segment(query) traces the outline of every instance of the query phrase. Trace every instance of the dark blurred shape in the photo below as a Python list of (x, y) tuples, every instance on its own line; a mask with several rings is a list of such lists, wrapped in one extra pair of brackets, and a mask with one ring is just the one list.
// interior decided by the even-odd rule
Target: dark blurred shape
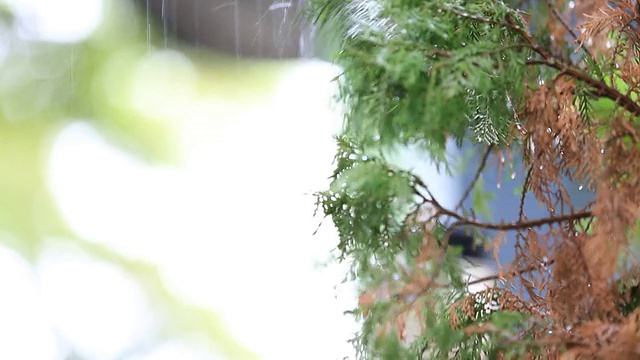
[(486, 257), (486, 253), (482, 244), (476, 244), (472, 235), (467, 233), (462, 230), (455, 230), (449, 238), (449, 245), (462, 247), (462, 256), (468, 257), (481, 258)]
[(142, 9), (143, 14), (149, 14), (148, 21), (160, 28), (160, 32), (163, 37), (159, 43), (168, 46), (176, 40), (215, 51), (238, 57), (284, 59), (308, 56), (312, 53), (311, 44), (311, 33), (300, 12), (305, 2), (304, 0), (277, 1), (269, 0), (134, 0)]

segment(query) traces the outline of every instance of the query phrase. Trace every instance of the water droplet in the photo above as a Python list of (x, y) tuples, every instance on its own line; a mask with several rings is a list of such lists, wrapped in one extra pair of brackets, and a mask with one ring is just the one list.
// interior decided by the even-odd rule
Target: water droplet
[(511, 179), (514, 180), (516, 178), (516, 174), (514, 171), (511, 175)]
[(364, 155), (361, 157), (362, 161), (367, 161), (368, 160), (368, 156)]
[(542, 170), (543, 169), (543, 165), (540, 165), (539, 168), (539, 170)]
[(569, 8), (572, 9), (575, 7), (575, 3), (573, 0), (569, 2), (568, 5)]
[(581, 184), (578, 188), (579, 191), (583, 190), (583, 186)]
[(380, 135), (374, 135), (372, 139), (374, 141), (379, 141), (380, 139)]
[(400, 280), (400, 275), (397, 273), (393, 273), (393, 275), (392, 276), (394, 280)]
[(356, 160), (358, 158), (356, 154), (350, 154), (348, 158), (350, 159), (348, 160)]
[(501, 184), (499, 183), (497, 183), (496, 186), (497, 189), (500, 189), (501, 188)]

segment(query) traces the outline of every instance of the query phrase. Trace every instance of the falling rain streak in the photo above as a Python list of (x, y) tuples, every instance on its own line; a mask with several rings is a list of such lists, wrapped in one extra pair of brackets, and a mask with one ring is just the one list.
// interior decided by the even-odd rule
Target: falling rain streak
[(147, 51), (151, 53), (151, 31), (150, 10), (150, 0), (146, 0), (146, 27), (147, 47)]
[[(304, 0), (293, 1), (273, 0), (257, 0), (253, 2), (238, 0), (193, 0), (189, 1), (171, 0), (138, 0), (143, 14), (146, 18), (146, 45), (148, 53), (153, 51), (154, 44), (167, 48), (174, 48), (178, 39), (182, 42), (217, 52), (224, 52), (235, 57), (292, 59), (303, 56), (310, 49), (309, 44), (311, 37), (308, 26), (300, 26), (300, 9), (306, 4)], [(153, 39), (153, 25), (157, 24), (161, 39)]]
[(237, 58), (239, 58), (241, 54), (241, 50), (240, 35), (240, 20), (239, 11), (240, 13), (239, 7), (238, 0), (234, 0), (234, 23), (235, 45), (235, 53)]
[(168, 46), (168, 28), (166, 12), (166, 0), (162, 0), (161, 12), (161, 16), (163, 27), (163, 35), (164, 45), (166, 49)]

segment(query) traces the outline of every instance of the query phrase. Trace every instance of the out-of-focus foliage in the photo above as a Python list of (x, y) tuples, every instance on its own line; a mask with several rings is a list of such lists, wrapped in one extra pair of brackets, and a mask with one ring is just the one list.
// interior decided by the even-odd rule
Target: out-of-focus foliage
[(132, 86), (132, 68), (146, 55), (140, 40), (140, 32), (135, 20), (135, 12), (118, 6), (113, 6), (99, 30), (88, 40), (79, 44), (52, 43), (26, 39), (20, 36), (9, 13), (4, 18), (2, 34), (7, 40), (6, 56), (0, 64), (0, 136), (2, 140), (2, 151), (0, 157), (0, 170), (4, 174), (0, 181), (0, 227), (14, 234), (17, 243), (10, 244), (33, 261), (37, 256), (46, 235), (69, 236), (69, 231), (57, 212), (46, 185), (45, 168), (50, 142), (57, 131), (70, 121), (80, 119), (92, 122), (116, 143), (150, 160), (169, 160), (171, 156), (170, 128), (160, 119), (151, 118), (135, 110), (128, 94)]
[[(196, 98), (204, 93), (222, 96), (248, 96), (247, 88), (271, 85), (278, 68), (244, 64), (241, 69), (237, 64), (221, 61), (222, 70), (212, 66), (207, 55), (191, 53), (192, 58), (186, 66), (154, 67), (154, 44), (147, 41), (145, 20), (130, 2), (107, 0), (102, 24), (90, 37), (79, 43), (54, 43), (25, 38), (20, 32), (9, 6), (2, 5), (0, 31), (6, 56), (0, 59), (0, 195), (0, 245), (16, 250), (34, 264), (46, 245), (72, 244), (100, 261), (116, 265), (137, 281), (147, 294), (157, 318), (154, 341), (159, 343), (173, 337), (194, 337), (212, 344), (227, 358), (252, 359), (257, 357), (228, 335), (218, 315), (209, 309), (190, 304), (166, 288), (155, 266), (130, 259), (105, 246), (86, 241), (78, 236), (65, 222), (54, 201), (47, 180), (47, 161), (52, 140), (59, 130), (72, 121), (85, 121), (96, 127), (114, 144), (147, 161), (168, 163), (178, 159), (175, 121), (181, 110), (166, 109), (166, 100), (179, 101), (181, 95)], [(195, 85), (184, 95), (167, 85), (180, 86), (180, 81), (191, 76)], [(183, 53), (164, 51), (179, 65), (184, 65)]]

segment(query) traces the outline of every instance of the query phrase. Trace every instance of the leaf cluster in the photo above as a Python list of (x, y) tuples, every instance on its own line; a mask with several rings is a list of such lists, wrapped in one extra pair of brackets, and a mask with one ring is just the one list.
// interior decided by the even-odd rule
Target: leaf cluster
[(523, 90), (522, 80), (527, 51), (522, 36), (503, 24), (506, 19), (522, 25), (520, 15), (501, 2), (471, 1), (335, 1), (315, 1), (317, 17), (323, 22), (339, 23), (333, 29), (340, 29), (340, 37), (345, 39), (335, 60), (344, 67), (344, 73), (338, 79), (342, 93), (340, 98), (347, 104), (346, 131), (361, 143), (375, 146), (397, 142), (428, 143), (443, 148), (448, 135), (462, 141), (470, 125), (476, 129), (478, 141), (503, 144), (508, 129), (513, 120), (513, 109), (505, 97), (507, 93), (516, 98)]

